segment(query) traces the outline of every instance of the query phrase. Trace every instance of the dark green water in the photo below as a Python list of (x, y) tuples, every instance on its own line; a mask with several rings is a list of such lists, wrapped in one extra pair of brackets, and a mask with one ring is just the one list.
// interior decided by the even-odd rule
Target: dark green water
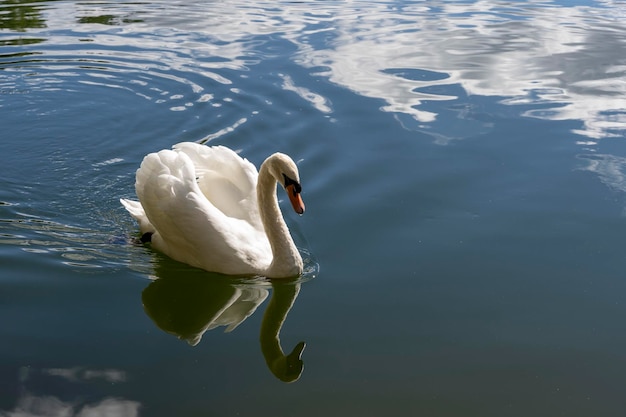
[[(621, 2), (482, 2), (460, 1), (408, 2), (136, 2), (0, 1), (0, 412), (0, 416), (407, 416), (623, 416), (626, 411), (626, 256), (626, 15)], [(298, 282), (239, 281), (186, 267), (131, 242), (139, 230), (117, 201), (134, 195), (134, 173), (144, 155), (182, 141), (204, 139), (238, 150), (256, 165), (277, 149), (298, 160), (307, 211), (301, 218), (285, 210), (286, 220), (307, 261), (308, 271)]]

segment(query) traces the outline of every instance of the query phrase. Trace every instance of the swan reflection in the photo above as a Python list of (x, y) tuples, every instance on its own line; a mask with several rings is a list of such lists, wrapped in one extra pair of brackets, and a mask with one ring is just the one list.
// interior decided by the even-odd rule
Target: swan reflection
[(142, 300), (145, 312), (160, 329), (181, 339), (194, 346), (200, 342), (205, 332), (224, 325), (226, 332), (231, 332), (256, 311), (269, 295), (269, 288), (272, 288), (272, 295), (263, 316), (260, 332), (261, 351), (270, 370), (280, 381), (291, 382), (298, 380), (303, 370), (303, 362), (301, 358), (305, 346), (305, 342), (298, 343), (289, 354), (285, 354), (280, 343), (280, 330), (299, 293), (300, 281), (281, 282), (253, 281), (239, 281), (232, 278), (216, 274), (207, 277), (207, 272), (186, 269), (166, 268), (164, 266), (157, 269), (158, 277), (142, 291)]

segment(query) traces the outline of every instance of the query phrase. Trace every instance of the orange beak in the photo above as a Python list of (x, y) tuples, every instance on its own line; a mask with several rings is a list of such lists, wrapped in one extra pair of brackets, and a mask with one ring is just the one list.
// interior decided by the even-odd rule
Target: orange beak
[(290, 201), (295, 212), (302, 216), (305, 210), (305, 206), (301, 197), (300, 193), (296, 192), (295, 186), (292, 184), (290, 184), (285, 188)]

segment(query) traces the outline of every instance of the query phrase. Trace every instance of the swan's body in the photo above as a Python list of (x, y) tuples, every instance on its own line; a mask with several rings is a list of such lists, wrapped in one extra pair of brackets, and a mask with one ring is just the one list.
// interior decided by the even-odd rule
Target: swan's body
[(293, 277), (302, 274), (303, 262), (281, 214), (276, 194), (276, 182), (280, 183), (286, 190), (295, 211), (302, 215), (304, 208), (300, 195), (299, 173), (295, 164), (287, 155), (275, 153), (264, 161), (258, 173), (254, 165), (224, 146), (209, 147), (195, 143), (183, 142), (174, 146), (172, 150), (163, 150), (146, 156), (136, 174), (136, 192), (140, 202), (121, 199), (122, 204), (139, 223), (142, 235), (150, 236), (153, 247), (174, 259), (206, 270), (232, 275), (261, 275), (273, 278)]

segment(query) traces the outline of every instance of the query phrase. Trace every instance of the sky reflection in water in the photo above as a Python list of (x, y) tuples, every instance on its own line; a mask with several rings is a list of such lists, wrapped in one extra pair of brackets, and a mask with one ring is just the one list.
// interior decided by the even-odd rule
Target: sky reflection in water
[[(405, 128), (432, 133), (441, 143), (484, 131), (488, 123), (474, 123), (471, 105), (458, 112), (464, 128), (446, 132), (446, 125), (437, 123), (439, 112), (451, 110), (433, 102), (456, 100), (461, 96), (501, 96), (503, 104), (532, 106), (525, 115), (550, 120), (577, 120), (582, 124), (572, 132), (595, 140), (622, 134), (626, 124), (626, 103), (625, 12), (619, 2), (600, 2), (595, 7), (582, 5), (568, 7), (547, 1), (515, 2), (476, 1), (429, 4), (396, 2), (317, 2), (314, 7), (307, 3), (253, 3), (221, 2), (210, 6), (197, 2), (165, 5), (153, 2), (140, 5), (72, 3), (59, 2), (41, 9), (39, 22), (29, 30), (30, 36), (44, 38), (49, 52), (36, 58), (54, 60), (64, 53), (95, 63), (103, 59), (101, 71), (91, 71), (85, 83), (100, 83), (119, 88), (129, 88), (151, 100), (175, 100), (180, 97), (153, 86), (153, 78), (166, 77), (187, 85), (195, 97), (172, 106), (171, 110), (183, 110), (194, 103), (213, 100), (213, 95), (191, 78), (191, 73), (225, 85), (237, 83), (231, 76), (220, 74), (225, 69), (244, 71), (273, 53), (258, 47), (264, 36), (282, 37), (298, 49), (292, 55), (294, 62), (360, 95), (383, 100), (381, 110), (397, 113)], [(330, 113), (332, 107), (322, 94), (301, 87), (286, 79), (283, 87), (298, 94), (322, 112)], [(95, 26), (84, 22), (116, 25), (107, 30), (94, 30)], [(35, 77), (30, 88), (41, 88), (41, 81)], [(136, 78), (128, 81), (128, 72), (136, 71)], [(76, 48), (77, 38), (87, 41)], [(76, 70), (70, 62), (67, 75)], [(115, 71), (124, 71), (124, 77), (116, 77)]]

